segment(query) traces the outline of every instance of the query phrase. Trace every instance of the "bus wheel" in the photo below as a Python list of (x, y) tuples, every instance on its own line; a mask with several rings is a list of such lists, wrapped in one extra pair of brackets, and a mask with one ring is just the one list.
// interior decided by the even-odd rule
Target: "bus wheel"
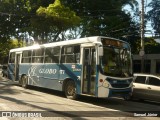
[(24, 74), (21, 78), (21, 84), (23, 88), (27, 88), (27, 76), (25, 75)]
[(65, 94), (68, 99), (73, 99), (73, 100), (77, 98), (76, 89), (74, 81), (69, 80), (66, 84), (65, 89)]

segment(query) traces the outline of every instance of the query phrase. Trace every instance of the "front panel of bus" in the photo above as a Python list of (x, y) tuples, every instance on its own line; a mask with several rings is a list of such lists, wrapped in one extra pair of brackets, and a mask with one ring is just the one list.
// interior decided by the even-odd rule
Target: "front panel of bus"
[[(129, 46), (128, 43), (122, 41), (111, 39), (106, 38), (102, 38), (101, 40), (102, 42), (102, 46), (99, 46), (102, 48), (103, 54), (102, 56), (99, 56), (99, 63), (98, 86), (98, 92), (97, 96), (100, 97), (112, 97), (116, 96), (125, 97), (123, 98), (130, 96), (132, 92), (133, 76), (132, 70), (132, 66), (131, 51)], [(101, 54), (100, 52), (99, 54)]]

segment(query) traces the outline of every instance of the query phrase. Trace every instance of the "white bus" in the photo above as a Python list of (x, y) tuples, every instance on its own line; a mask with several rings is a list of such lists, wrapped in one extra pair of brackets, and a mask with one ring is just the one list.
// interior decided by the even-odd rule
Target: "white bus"
[(64, 91), (67, 98), (72, 99), (76, 99), (78, 95), (84, 95), (98, 97), (102, 98), (115, 97), (119, 97), (128, 98), (132, 93), (133, 80), (131, 51), (130, 47), (128, 43), (114, 38), (99, 36), (89, 37), (71, 40), (44, 44), (40, 45), (36, 45), (14, 49), (11, 49), (9, 54), (8, 73), (8, 77), (12, 80), (17, 81), (24, 87), (29, 85), (47, 88), (62, 91)]

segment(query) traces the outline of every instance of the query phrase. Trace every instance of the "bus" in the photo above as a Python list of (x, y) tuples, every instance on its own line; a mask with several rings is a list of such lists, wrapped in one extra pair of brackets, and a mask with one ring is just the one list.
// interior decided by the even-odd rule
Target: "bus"
[(34, 44), (33, 46), (11, 49), (9, 53), (8, 68), (8, 78), (19, 83), (24, 88), (28, 86), (28, 85), (41, 87), (54, 90), (63, 91), (66, 97), (70, 99), (76, 99), (78, 95), (83, 95), (96, 97), (100, 98), (119, 97), (126, 99), (130, 97), (132, 93), (133, 89), (132, 55), (131, 54), (131, 50), (129, 45), (127, 42), (117, 39), (109, 37), (97, 36), (92, 36), (94, 37), (89, 37), (51, 43), (41, 44), (43, 45)]

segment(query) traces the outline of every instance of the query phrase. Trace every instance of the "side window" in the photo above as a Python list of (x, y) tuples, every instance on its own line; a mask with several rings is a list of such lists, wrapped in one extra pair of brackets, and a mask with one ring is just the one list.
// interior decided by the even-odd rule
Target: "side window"
[(59, 63), (60, 49), (60, 47), (55, 47), (53, 48), (46, 48), (45, 51), (45, 61), (43, 62), (48, 63)]
[(160, 80), (156, 78), (152, 77), (149, 77), (149, 79), (148, 84), (151, 85), (160, 86)]
[(22, 56), (22, 63), (30, 63), (31, 61), (31, 50), (27, 50), (29, 51), (23, 51)]
[(138, 83), (140, 83), (145, 84), (146, 77), (144, 76), (136, 76), (135, 81), (133, 82)]
[(61, 62), (64, 63), (79, 63), (80, 61), (80, 45), (75, 45), (73, 46), (66, 46), (62, 48), (62, 55)]
[(33, 50), (32, 61), (32, 63), (43, 63), (43, 57), (44, 49), (35, 49), (37, 50)]
[(15, 61), (15, 53), (10, 53), (9, 62), (10, 63), (14, 63)]

